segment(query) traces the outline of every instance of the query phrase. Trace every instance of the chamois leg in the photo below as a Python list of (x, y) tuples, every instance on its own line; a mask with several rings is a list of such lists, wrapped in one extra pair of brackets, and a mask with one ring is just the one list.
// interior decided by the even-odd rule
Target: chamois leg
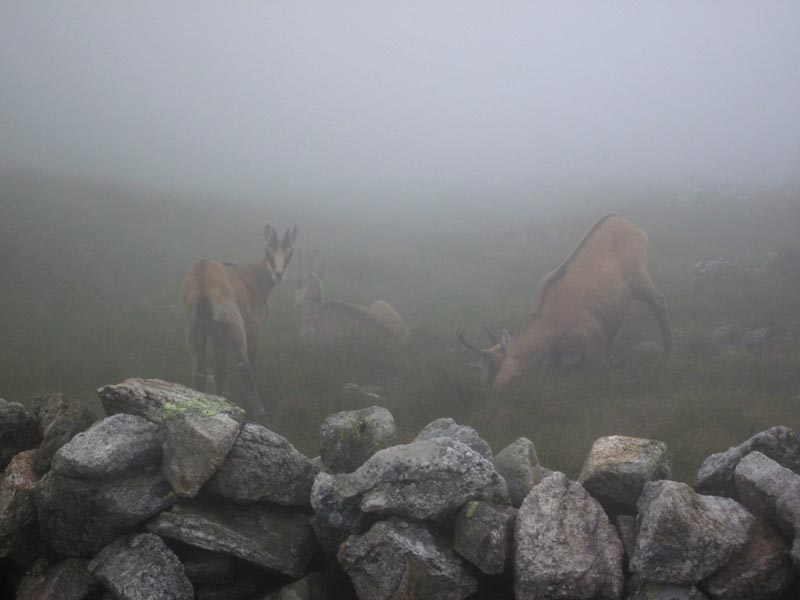
[(224, 395), (227, 377), (226, 366), (226, 362), (228, 346), (228, 342), (227, 338), (224, 334), (218, 333), (214, 335), (214, 347), (215, 369), (214, 373), (215, 387), (215, 393), (218, 395)]
[(255, 379), (251, 364), (249, 360), (247, 340), (243, 326), (232, 326), (230, 338), (237, 360), (237, 369), (244, 384), (247, 397), (248, 404), (253, 416), (257, 418), (263, 417), (265, 412), (255, 385)]
[(672, 329), (667, 304), (665, 298), (653, 285), (649, 275), (645, 274), (646, 276), (641, 285), (634, 290), (634, 297), (650, 306), (659, 322), (660, 326), (665, 353), (669, 356), (671, 356), (673, 349)]
[(194, 387), (199, 391), (205, 391), (206, 381), (205, 362), (206, 358), (207, 336), (207, 332), (203, 326), (195, 322), (189, 325), (188, 336), (189, 345), (193, 360), (194, 376)]

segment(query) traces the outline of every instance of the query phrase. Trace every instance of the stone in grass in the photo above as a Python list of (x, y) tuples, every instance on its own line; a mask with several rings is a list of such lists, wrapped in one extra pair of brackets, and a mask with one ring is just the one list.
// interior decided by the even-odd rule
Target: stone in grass
[(762, 515), (777, 526), (789, 537), (795, 537), (800, 531), (800, 476), (759, 452), (751, 452), (740, 461), (735, 470), (735, 480), (740, 502), (754, 513)]
[(187, 410), (197, 414), (212, 416), (223, 413), (228, 415), (240, 423), (244, 423), (245, 411), (231, 404), (224, 398), (200, 392), (181, 385), (157, 379), (148, 379), (130, 378), (119, 384), (104, 386), (97, 391), (106, 413), (110, 415), (118, 413), (126, 413), (141, 416), (152, 422), (159, 424), (165, 419)]
[(578, 483), (568, 480), (563, 473), (556, 472), (545, 478), (531, 490), (519, 510), (516, 521), (514, 569), (515, 577), (515, 597), (519, 600), (619, 600), (623, 586), (623, 547), (615, 529), (599, 503)]
[(0, 398), (0, 472), (4, 470), (14, 455), (23, 451), (35, 448), (39, 444), (40, 438), (37, 421), (20, 403), (10, 402)]
[(493, 457), (493, 462), (498, 472), (505, 480), (508, 486), (511, 503), (514, 507), (519, 507), (532, 487), (537, 484), (551, 472), (540, 465), (535, 447), (532, 441), (521, 436)]
[(221, 467), (205, 486), (203, 490), (217, 497), (236, 503), (267, 502), (289, 506), (309, 506), (311, 490), (318, 468), (314, 463), (299, 452), (283, 437), (258, 424), (246, 423)]
[(513, 554), (514, 526), (517, 512), (515, 508), (478, 501), (471, 501), (464, 506), (457, 516), (453, 542), (454, 551), (477, 567), (484, 573), (491, 575), (501, 574), (510, 566)]
[(28, 450), (15, 455), (0, 476), (0, 557), (9, 556), (29, 544), (30, 540), (36, 536), (35, 528), (37, 520), (35, 500), (35, 488), (39, 479), (34, 468), (35, 450)]
[(648, 482), (638, 504), (638, 534), (634, 551), (629, 564), (631, 571), (648, 582), (693, 585), (725, 566), (748, 542), (755, 517), (732, 499), (697, 494), (687, 485), (672, 481)]
[(743, 550), (736, 554), (728, 564), (701, 584), (704, 590), (715, 600), (771, 600), (782, 597), (795, 580), (795, 575), (789, 555), (790, 545), (775, 529), (762, 518), (758, 518), (753, 526), (749, 541)]
[(102, 549), (89, 564), (89, 571), (109, 590), (120, 600), (192, 600), (194, 596), (193, 586), (186, 577), (183, 566), (177, 557), (164, 543), (159, 536), (148, 533), (122, 537)]
[(264, 504), (241, 506), (235, 506), (196, 501), (191, 501), (174, 506), (171, 510), (160, 513), (147, 524), (147, 529), (152, 532), (193, 546), (239, 558), (272, 571), (296, 578), (303, 576), (318, 547), (310, 522), (311, 515), (281, 507)]
[(488, 443), (483, 440), (474, 428), (456, 423), (452, 418), (439, 418), (425, 426), (419, 433), (414, 441), (424, 441), (439, 438), (448, 438), (465, 444), (484, 458), (488, 460), (492, 460), (492, 451)]
[(117, 414), (100, 421), (84, 432), (78, 434), (58, 450), (52, 460), (52, 470), (60, 475), (80, 479), (92, 479), (111, 478), (130, 470), (159, 462), (161, 457), (161, 444), (157, 426), (143, 418), (127, 414)]
[(768, 429), (753, 436), (738, 446), (730, 448), (726, 451), (709, 456), (699, 468), (695, 488), (699, 493), (704, 494), (737, 498), (737, 492), (734, 479), (736, 467), (740, 460), (752, 451), (758, 451), (785, 467), (795, 472), (800, 472), (800, 442), (791, 429), (779, 426)]
[(23, 578), (17, 591), (17, 600), (82, 600), (90, 597), (98, 589), (100, 585), (96, 578), (87, 570), (88, 560), (76, 558), (69, 558), (40, 572), (34, 569)]
[(453, 551), (448, 541), (423, 525), (392, 518), (376, 523), (363, 535), (350, 537), (339, 549), (338, 560), (354, 584), (358, 597), (364, 600), (401, 600), (407, 598), (428, 598), (440, 600), (459, 600), (469, 597), (477, 590), (477, 582), (461, 560)]
[(397, 445), (397, 434), (393, 415), (386, 409), (375, 405), (359, 410), (339, 412), (328, 417), (320, 428), (320, 453), (322, 461), (332, 472), (352, 472), (379, 450)]
[(596, 439), (584, 463), (578, 480), (608, 511), (635, 514), (637, 501), (645, 484), (650, 481), (660, 479), (668, 479), (671, 475), (671, 462), (666, 445), (662, 442), (646, 439), (623, 436), (609, 436)]
[(65, 399), (62, 393), (52, 393), (36, 399), (35, 415), (38, 421), (42, 442), (36, 451), (35, 466), (37, 473), (42, 474), (48, 471), (54, 454), (77, 434), (85, 430), (93, 424), (97, 418), (94, 412), (86, 407), (79, 401)]

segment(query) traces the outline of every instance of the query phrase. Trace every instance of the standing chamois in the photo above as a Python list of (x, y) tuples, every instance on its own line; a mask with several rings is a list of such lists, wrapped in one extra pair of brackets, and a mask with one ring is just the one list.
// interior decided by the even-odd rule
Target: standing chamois
[[(302, 311), (302, 318), (300, 336), (301, 340), (318, 344), (331, 343), (345, 338), (358, 339), (375, 336), (401, 343), (407, 342), (410, 336), (409, 328), (394, 308), (384, 300), (377, 300), (369, 308), (359, 305), (324, 300), (322, 280), (325, 274), (325, 260), (321, 261), (319, 268), (315, 272), (309, 263), (307, 272), (303, 266), (302, 253), (298, 252), (301, 274), (298, 279), (295, 295), (295, 308)], [(308, 262), (313, 263), (316, 250)]]
[(502, 389), (532, 364), (546, 360), (558, 365), (569, 364), (576, 360), (593, 365), (608, 365), (613, 345), (633, 299), (649, 304), (660, 324), (664, 350), (669, 355), (672, 351), (672, 333), (666, 301), (653, 284), (647, 268), (647, 234), (626, 219), (610, 213), (593, 225), (559, 267), (547, 275), (539, 286), (530, 320), (524, 330), (511, 337), (505, 329), (499, 338), (486, 330), (492, 347), (480, 350), (466, 341), (462, 328), (457, 335), (462, 344), (482, 358), (482, 381), (496, 390)]
[(208, 337), (214, 342), (215, 367), (214, 376), (216, 394), (222, 394), (225, 386), (225, 362), (229, 348), (233, 350), (239, 373), (244, 383), (249, 409), (255, 417), (262, 417), (265, 412), (256, 387), (253, 369), (257, 350), (258, 333), (269, 311), (267, 297), (272, 288), (281, 281), (293, 253), (292, 245), (298, 233), (297, 226), (287, 231), (279, 242), (275, 229), (267, 225), (264, 231), (266, 246), (265, 254), (260, 260), (244, 265), (225, 263), (202, 259), (191, 267), (183, 280), (183, 300), (188, 313), (188, 340), (194, 363), (194, 387), (204, 392), (206, 384), (205, 360)]

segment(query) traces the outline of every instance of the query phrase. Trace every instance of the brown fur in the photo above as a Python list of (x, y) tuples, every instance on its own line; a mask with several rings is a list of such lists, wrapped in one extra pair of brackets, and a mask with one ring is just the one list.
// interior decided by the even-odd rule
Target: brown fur
[(287, 231), (280, 243), (274, 230), (267, 225), (265, 232), (267, 246), (264, 257), (245, 266), (202, 259), (190, 268), (183, 281), (183, 297), (188, 316), (188, 339), (194, 362), (194, 386), (204, 392), (206, 383), (205, 358), (208, 339), (213, 339), (215, 359), (215, 391), (219, 394), (224, 392), (226, 376), (225, 363), (228, 350), (233, 350), (238, 370), (244, 382), (250, 408), (256, 416), (263, 415), (264, 410), (256, 388), (253, 370), (257, 349), (258, 333), (268, 314), (269, 307), (267, 297), (272, 288), (280, 282), (292, 255), (292, 246), (297, 234), (297, 228)]
[(633, 299), (642, 301), (651, 306), (661, 326), (664, 348), (668, 355), (672, 350), (671, 328), (665, 299), (654, 287), (647, 269), (647, 235), (627, 219), (613, 215), (607, 215), (593, 226), (556, 270), (547, 275), (539, 287), (531, 320), (525, 329), (512, 337), (505, 334), (501, 342), (479, 352), (484, 361), (484, 380), (496, 388), (502, 388), (538, 360), (549, 359), (559, 365), (576, 361), (602, 365), (608, 363), (612, 347)]

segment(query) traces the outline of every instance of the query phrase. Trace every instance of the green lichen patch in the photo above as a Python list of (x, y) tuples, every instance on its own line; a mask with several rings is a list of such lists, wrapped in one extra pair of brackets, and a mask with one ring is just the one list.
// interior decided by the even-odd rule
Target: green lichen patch
[(190, 414), (211, 417), (221, 414), (226, 414), (238, 421), (244, 421), (245, 413), (243, 409), (232, 405), (220, 397), (203, 394), (199, 394), (180, 402), (171, 402), (164, 405), (162, 409), (162, 416), (165, 421), (182, 415)]

